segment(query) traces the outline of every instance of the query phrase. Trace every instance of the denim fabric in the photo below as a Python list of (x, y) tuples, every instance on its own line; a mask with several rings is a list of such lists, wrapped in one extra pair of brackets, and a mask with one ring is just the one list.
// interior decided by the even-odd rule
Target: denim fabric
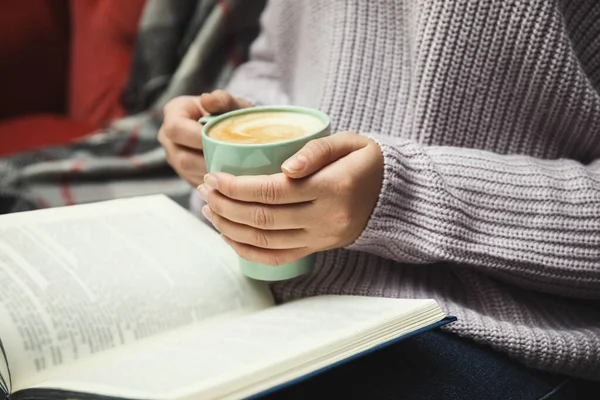
[(528, 368), (492, 350), (451, 334), (435, 330), (408, 339), (335, 368), (309, 379), (262, 397), (263, 400), (297, 399), (433, 400), (468, 400), (472, 399), (499, 400), (583, 400), (600, 398), (600, 384), (547, 373)]

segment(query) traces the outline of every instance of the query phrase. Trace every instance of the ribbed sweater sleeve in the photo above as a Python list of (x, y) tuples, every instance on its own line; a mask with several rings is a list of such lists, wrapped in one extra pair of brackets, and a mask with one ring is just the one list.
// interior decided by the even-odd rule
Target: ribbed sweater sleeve
[(545, 292), (574, 297), (600, 299), (600, 159), (587, 165), (569, 160), (542, 160), (526, 156), (504, 155), (469, 149), (449, 147), (425, 147), (409, 140), (371, 135), (380, 144), (384, 157), (384, 179), (378, 203), (365, 230), (351, 248), (372, 253), (396, 261), (416, 263), (451, 262), (486, 270), (490, 275), (512, 283)]
[(252, 102), (256, 105), (269, 105), (273, 104), (280, 105), (288, 104), (289, 100), (281, 88), (280, 83), (280, 74), (274, 59), (273, 51), (269, 43), (269, 39), (266, 33), (262, 33), (251, 46), (250, 53), (250, 60), (239, 67), (226, 88), (231, 94), (248, 100)]

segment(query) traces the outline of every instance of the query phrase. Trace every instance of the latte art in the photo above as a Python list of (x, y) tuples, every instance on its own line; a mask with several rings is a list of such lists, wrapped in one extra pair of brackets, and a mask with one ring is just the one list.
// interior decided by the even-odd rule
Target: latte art
[(216, 140), (233, 143), (250, 144), (261, 144), (292, 140), (298, 138), (312, 134), (321, 130), (325, 127), (325, 123), (315, 116), (293, 112), (278, 111), (276, 112), (255, 112), (232, 117), (224, 120), (218, 123), (209, 130), (208, 136)]

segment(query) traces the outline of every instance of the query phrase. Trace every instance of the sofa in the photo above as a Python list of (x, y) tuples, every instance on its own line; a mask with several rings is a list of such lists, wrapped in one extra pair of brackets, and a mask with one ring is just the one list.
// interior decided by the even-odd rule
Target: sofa
[(47, 146), (59, 145), (86, 136), (124, 114), (121, 98), (128, 77), (138, 24), (146, 0), (29, 0), (0, 2), (0, 156)]

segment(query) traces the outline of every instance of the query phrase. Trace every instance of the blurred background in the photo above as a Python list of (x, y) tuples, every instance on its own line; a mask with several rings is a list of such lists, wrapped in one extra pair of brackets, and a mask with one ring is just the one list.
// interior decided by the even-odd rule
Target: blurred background
[(186, 207), (192, 187), (178, 177), (166, 162), (164, 151), (157, 141), (164, 103), (181, 95), (196, 95), (225, 86), (238, 65), (247, 59), (250, 45), (259, 33), (259, 17), (267, 1), (260, 0), (0, 0), (0, 214), (42, 208), (79, 204), (125, 197), (162, 193)]
[(0, 156), (42, 146), (60, 144), (90, 133), (124, 114), (122, 95), (128, 78), (138, 25), (146, 0), (0, 0), (0, 116)]

